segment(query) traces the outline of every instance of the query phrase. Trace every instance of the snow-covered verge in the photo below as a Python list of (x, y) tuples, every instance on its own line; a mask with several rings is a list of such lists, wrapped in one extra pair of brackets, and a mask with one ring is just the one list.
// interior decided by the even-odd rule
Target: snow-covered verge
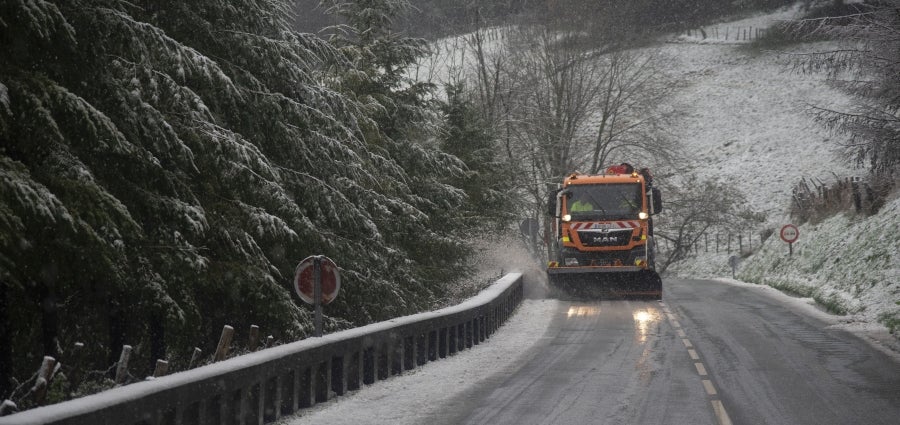
[(794, 255), (789, 257), (787, 244), (776, 237), (771, 238), (741, 266), (738, 277), (743, 280), (768, 285), (804, 296), (809, 296), (833, 312), (847, 315), (847, 322), (872, 323), (878, 322), (900, 331), (900, 239), (900, 199), (893, 199), (874, 216), (865, 218), (842, 213), (817, 224), (808, 223), (800, 226), (800, 239), (794, 245)]

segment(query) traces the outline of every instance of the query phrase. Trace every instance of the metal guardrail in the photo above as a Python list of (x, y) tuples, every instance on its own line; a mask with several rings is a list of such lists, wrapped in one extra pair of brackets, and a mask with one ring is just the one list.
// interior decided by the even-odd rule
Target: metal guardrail
[(346, 393), (480, 344), (498, 329), (511, 315), (523, 298), (522, 274), (512, 273), (503, 277), (477, 296), (459, 305), (441, 310), (409, 316), (271, 348), (191, 370), (110, 390), (97, 394), (0, 418), (0, 424), (85, 424), (149, 425), (264, 424)]

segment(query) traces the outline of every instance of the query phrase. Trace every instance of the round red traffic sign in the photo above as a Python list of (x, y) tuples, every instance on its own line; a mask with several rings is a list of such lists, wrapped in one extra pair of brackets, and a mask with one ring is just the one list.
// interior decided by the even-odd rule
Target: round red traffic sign
[(295, 271), (294, 285), (295, 290), (302, 300), (310, 304), (314, 304), (315, 296), (315, 263), (318, 259), (320, 263), (321, 287), (321, 300), (322, 304), (327, 304), (334, 300), (337, 296), (340, 288), (340, 277), (337, 265), (330, 259), (324, 256), (310, 256), (301, 261), (298, 265)]
[(781, 239), (788, 243), (793, 243), (798, 240), (799, 236), (799, 231), (797, 227), (791, 224), (787, 224), (781, 228), (780, 235)]

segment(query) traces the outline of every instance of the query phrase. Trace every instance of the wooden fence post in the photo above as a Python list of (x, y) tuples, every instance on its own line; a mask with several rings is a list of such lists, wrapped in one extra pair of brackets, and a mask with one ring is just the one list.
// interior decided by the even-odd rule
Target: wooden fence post
[(259, 340), (259, 326), (255, 325), (251, 325), (250, 329), (248, 347), (251, 352), (258, 350)]
[(156, 364), (153, 376), (158, 377), (164, 376), (168, 373), (168, 369), (169, 365), (167, 361), (160, 359), (156, 360)]
[(195, 346), (189, 363), (189, 364), (187, 368), (189, 370), (193, 368), (198, 360), (202, 353), (201, 349)]
[(8, 399), (4, 399), (0, 407), (0, 417), (4, 416), (9, 415), (18, 411), (17, 405), (12, 401)]
[(71, 371), (68, 376), (69, 380), (69, 392), (73, 393), (77, 390), (82, 378), (82, 370), (85, 352), (84, 347), (84, 343), (80, 342), (76, 342), (73, 347), (70, 353), (70, 363)]
[(55, 369), (57, 362), (52, 356), (45, 356), (39, 369), (35, 383), (31, 390), (33, 399), (37, 405), (42, 405), (43, 403)]
[(121, 385), (125, 380), (127, 376), (127, 370), (128, 364), (132, 350), (132, 347), (129, 345), (124, 345), (118, 362), (116, 371), (115, 382), (117, 385)]
[(223, 328), (214, 357), (214, 361), (217, 362), (225, 359), (228, 353), (233, 336), (234, 332), (234, 328), (226, 324)]

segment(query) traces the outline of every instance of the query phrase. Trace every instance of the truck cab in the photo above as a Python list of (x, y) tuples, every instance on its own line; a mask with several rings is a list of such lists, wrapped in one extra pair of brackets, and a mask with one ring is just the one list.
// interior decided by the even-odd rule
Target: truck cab
[[(565, 178), (559, 190), (550, 197), (550, 212), (553, 220), (549, 262), (547, 272), (552, 284), (570, 284), (608, 287), (608, 289), (628, 292), (633, 285), (614, 283), (615, 278), (635, 275), (659, 282), (659, 292), (661, 292), (661, 281), (655, 271), (652, 216), (661, 211), (662, 204), (659, 190), (652, 187), (652, 177), (647, 169), (636, 171), (630, 167), (618, 166), (607, 169), (606, 173), (597, 175), (571, 174)], [(646, 292), (645, 285), (635, 285), (641, 287), (639, 292)], [(655, 286), (650, 284), (651, 293)]]

